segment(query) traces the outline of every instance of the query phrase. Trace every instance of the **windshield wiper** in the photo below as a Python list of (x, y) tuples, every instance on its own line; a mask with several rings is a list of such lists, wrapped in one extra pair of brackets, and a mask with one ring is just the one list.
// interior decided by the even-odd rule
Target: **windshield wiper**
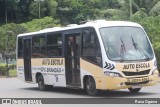
[(151, 59), (149, 57), (139, 45), (139, 44), (135, 42), (132, 36), (131, 36), (134, 48), (144, 55), (146, 57), (146, 61), (147, 60)]
[(121, 47), (121, 63), (124, 59), (124, 50), (126, 52), (125, 46), (123, 41), (121, 37), (120, 38), (122, 44)]

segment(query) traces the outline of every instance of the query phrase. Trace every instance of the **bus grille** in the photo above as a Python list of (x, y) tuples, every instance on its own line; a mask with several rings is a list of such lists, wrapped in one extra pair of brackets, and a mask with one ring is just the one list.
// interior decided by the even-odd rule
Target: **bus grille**
[(123, 72), (125, 76), (134, 76), (141, 75), (145, 75), (149, 74), (150, 70), (150, 69), (146, 70), (137, 72), (133, 72), (121, 71)]
[(149, 83), (149, 81), (145, 81), (145, 82), (133, 83), (131, 83), (125, 82), (125, 85), (136, 85), (145, 84)]

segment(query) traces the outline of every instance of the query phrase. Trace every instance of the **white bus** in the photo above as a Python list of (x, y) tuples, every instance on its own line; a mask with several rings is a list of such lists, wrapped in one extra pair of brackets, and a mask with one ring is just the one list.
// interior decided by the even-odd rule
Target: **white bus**
[(95, 20), (79, 25), (69, 26), (60, 28), (60, 27), (53, 28), (41, 30), (36, 32), (21, 34), (17, 36), (17, 74), (18, 78), (26, 82), (33, 83), (38, 83), (39, 89), (42, 90), (46, 90), (49, 86), (58, 87), (64, 87), (81, 89), (85, 89), (89, 95), (96, 95), (98, 92), (98, 90), (111, 90), (124, 89), (128, 88), (130, 92), (140, 92), (141, 87), (148, 86), (156, 85), (158, 78), (158, 73), (156, 60), (154, 52), (148, 37), (142, 26), (136, 23), (131, 22), (119, 21), (115, 21)]

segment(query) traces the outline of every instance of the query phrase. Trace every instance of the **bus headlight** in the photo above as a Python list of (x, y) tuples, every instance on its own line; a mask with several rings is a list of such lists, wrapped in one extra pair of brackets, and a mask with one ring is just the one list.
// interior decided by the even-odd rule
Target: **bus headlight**
[(116, 72), (105, 71), (104, 73), (106, 76), (113, 77), (122, 77), (121, 74), (120, 74)]
[(155, 68), (152, 72), (152, 75), (159, 74), (158, 70), (156, 69)]

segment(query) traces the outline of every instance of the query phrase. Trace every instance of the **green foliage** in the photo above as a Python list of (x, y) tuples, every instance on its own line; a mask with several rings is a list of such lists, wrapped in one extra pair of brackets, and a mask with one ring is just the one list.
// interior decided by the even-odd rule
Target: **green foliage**
[(159, 25), (160, 23), (160, 16), (154, 16), (156, 17), (150, 16), (149, 17), (145, 17), (138, 20), (136, 22), (140, 23), (145, 29), (147, 32), (148, 36), (149, 36), (151, 41), (153, 44), (153, 46), (155, 42), (159, 42), (160, 40), (160, 29), (159, 31), (160, 27)]
[(104, 16), (103, 17), (108, 20), (123, 20), (127, 19), (127, 18), (125, 14), (122, 10), (116, 9), (107, 9), (103, 11)]
[(160, 23), (160, 16), (150, 16), (146, 17), (148, 16), (142, 11), (139, 11), (136, 13), (131, 17), (132, 21), (134, 21), (141, 24), (144, 28), (146, 31), (150, 39), (154, 49), (156, 55), (158, 67), (160, 70), (160, 25), (159, 27)]
[(158, 69), (160, 70), (160, 42), (155, 42), (153, 46), (154, 46), (154, 51), (156, 56)]
[(54, 19), (51, 17), (45, 17), (41, 19), (33, 19), (33, 20), (26, 23), (19, 24), (9, 23), (11, 24), (6, 24), (2, 26), (0, 26), (0, 53), (4, 55), (7, 54), (8, 54), (15, 58), (16, 41), (16, 38), (18, 34), (30, 32), (36, 31), (46, 28), (48, 28), (56, 26), (61, 26), (60, 23), (60, 21), (56, 19)]
[[(0, 74), (1, 76), (5, 76), (6, 74), (7, 68), (6, 70), (6, 65), (4, 64), (0, 64)], [(11, 75), (14, 75), (12, 74), (16, 75), (15, 74), (14, 70), (16, 67), (16, 65), (8, 65), (8, 69), (10, 73), (10, 70), (12, 72)]]
[(28, 30), (30, 32), (32, 32), (40, 30), (46, 28), (48, 28), (56, 26), (60, 26), (60, 21), (56, 19), (54, 19), (51, 17), (45, 17), (41, 19), (33, 19), (33, 20), (26, 23), (19, 24)]
[(154, 15), (160, 15), (160, 1), (157, 1), (157, 3), (155, 3), (151, 10), (150, 9), (149, 14)]
[[(100, 19), (113, 20), (127, 20), (139, 23), (143, 26), (147, 33), (153, 45), (158, 60), (158, 64), (160, 68), (160, 34), (160, 0), (46, 0), (39, 2), (37, 2), (33, 0), (0, 0), (0, 25), (1, 23), (0, 30), (0, 53), (5, 53), (7, 46), (6, 47), (7, 41), (7, 37), (8, 35), (12, 35), (14, 36), (9, 36), (9, 42), (8, 46), (9, 48), (9, 52), (15, 52), (15, 43), (16, 37), (19, 33), (23, 33), (37, 31), (46, 28), (57, 26), (65, 25), (73, 23), (78, 23), (81, 21)], [(40, 15), (39, 12), (39, 8), (40, 10)], [(8, 22), (8, 24), (4, 23)]]
[(53, 18), (55, 17), (56, 13), (56, 9), (58, 5), (58, 3), (54, 0), (45, 0), (46, 7), (47, 13), (47, 14), (45, 15), (50, 16)]
[[(16, 36), (21, 33), (23, 33), (27, 31), (27, 29), (26, 29), (22, 26), (18, 24), (11, 23), (9, 24), (5, 24), (7, 25), (0, 26), (0, 42), (1, 40), (0, 45), (0, 53), (4, 53), (6, 50), (6, 48), (8, 48), (8, 52), (15, 52), (15, 48), (16, 44), (15, 46), (16, 42), (15, 44), (16, 40)], [(6, 45), (8, 44), (9, 46)]]
[(144, 11), (142, 8), (141, 10), (136, 12), (136, 13), (131, 16), (131, 20), (134, 21), (138, 22), (139, 21), (148, 16)]
[(42, 16), (42, 18), (46, 16), (52, 16), (50, 17), (54, 18), (56, 14), (56, 8), (58, 5), (56, 1), (54, 0), (46, 0), (38, 2), (32, 1), (30, 6), (29, 7), (29, 17), (28, 15), (29, 20), (31, 20), (35, 18), (39, 18), (40, 17), (41, 18)]
[[(32, 2), (29, 8), (29, 17), (28, 17), (30, 20), (34, 18), (39, 18), (39, 11), (38, 4), (36, 2)], [(42, 9), (40, 10), (41, 12), (42, 15)]]
[(14, 77), (18, 75), (17, 74), (16, 69), (10, 69), (9, 71), (9, 75), (10, 77)]

